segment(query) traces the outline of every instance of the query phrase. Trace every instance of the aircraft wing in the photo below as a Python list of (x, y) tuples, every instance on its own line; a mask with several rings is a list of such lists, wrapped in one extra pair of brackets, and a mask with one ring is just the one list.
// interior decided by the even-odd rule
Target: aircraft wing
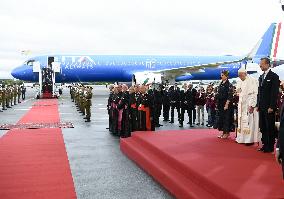
[(158, 74), (162, 74), (162, 75), (164, 78), (173, 79), (179, 76), (187, 75), (187, 74), (199, 72), (199, 71), (201, 72), (205, 70), (203, 69), (210, 68), (216, 68), (220, 66), (221, 65), (236, 63), (241, 62), (248, 59), (247, 57), (243, 57), (245, 58), (240, 58), (235, 60), (225, 61), (221, 61), (213, 63), (206, 63), (197, 65), (187, 66), (175, 68), (168, 68), (154, 71), (154, 73)]

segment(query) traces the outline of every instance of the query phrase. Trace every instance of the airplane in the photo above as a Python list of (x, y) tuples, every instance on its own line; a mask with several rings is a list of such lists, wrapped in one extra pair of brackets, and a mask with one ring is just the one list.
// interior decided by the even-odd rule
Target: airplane
[(219, 80), (221, 71), (225, 69), (229, 70), (231, 78), (237, 77), (239, 68), (245, 65), (249, 73), (253, 73), (257, 72), (255, 67), (249, 67), (259, 62), (260, 58), (265, 57), (271, 57), (274, 65), (279, 65), (284, 63), (282, 60), (277, 59), (277, 52), (279, 44), (279, 39), (281, 28), (281, 23), (272, 23), (257, 44), (247, 56), (234, 56), (230, 55), (218, 56), (183, 56), (127, 55), (51, 55), (37, 56), (29, 59), (20, 66), (15, 68), (11, 73), (14, 78), (26, 81), (39, 82), (39, 73), (35, 71), (35, 65), (41, 69), (57, 67), (58, 69), (54, 79), (56, 83), (104, 81), (102, 82), (129, 82), (134, 81), (137, 83), (145, 82), (145, 80), (149, 82), (174, 81), (199, 80)]

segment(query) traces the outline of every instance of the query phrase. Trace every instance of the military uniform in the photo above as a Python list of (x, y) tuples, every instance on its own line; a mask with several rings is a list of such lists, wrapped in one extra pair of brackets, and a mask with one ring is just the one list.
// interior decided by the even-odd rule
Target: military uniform
[(17, 103), (18, 90), (16, 85), (14, 85), (13, 90), (13, 100), (15, 106)]
[(85, 89), (83, 86), (80, 90), (79, 95), (79, 106), (80, 112), (83, 114), (81, 115), (85, 115), (85, 100), (84, 93)]
[(20, 101), (22, 90), (20, 86), (17, 86), (17, 91), (18, 99), (18, 103), (22, 103)]
[(7, 110), (6, 107), (6, 90), (4, 86), (2, 89), (2, 98), (1, 102), (2, 106), (2, 110)]
[(10, 104), (10, 100), (11, 96), (10, 93), (10, 89), (11, 88), (7, 87), (6, 86), (5, 93), (6, 107), (9, 108), (11, 108)]
[[(2, 88), (0, 88), (0, 105), (2, 105), (3, 101), (2, 103), (3, 93)], [(0, 112), (4, 112), (1, 110), (0, 108)]]
[(74, 86), (71, 86), (70, 89), (70, 94), (72, 102), (74, 102), (75, 98), (74, 100), (75, 96), (75, 90)]
[(85, 116), (86, 121), (84, 122), (90, 122), (91, 112), (92, 101), (91, 103), (92, 95), (92, 89), (91, 87), (86, 89), (84, 97), (85, 101), (84, 103), (86, 112), (86, 118)]

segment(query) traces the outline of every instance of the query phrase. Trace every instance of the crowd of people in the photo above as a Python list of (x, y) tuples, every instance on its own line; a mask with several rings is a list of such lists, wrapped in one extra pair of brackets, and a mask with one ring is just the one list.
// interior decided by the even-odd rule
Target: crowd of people
[(83, 115), (81, 116), (86, 116), (82, 119), (85, 119), (85, 122), (89, 122), (91, 121), (91, 117), (92, 95), (92, 89), (94, 89), (90, 86), (86, 86), (79, 84), (73, 84), (69, 87), (70, 89), (70, 94), (72, 102), (74, 102), (77, 108), (77, 111)]
[[(185, 128), (201, 127), (216, 128), (220, 133), (218, 138), (223, 139), (229, 139), (231, 131), (235, 133), (235, 142), (249, 146), (257, 143), (261, 146), (257, 150), (266, 153), (270, 153), (274, 152), (275, 141), (277, 140), (276, 157), (278, 161), (284, 165), (282, 161), (282, 154), (284, 154), (284, 134), (279, 132), (284, 131), (284, 116), (283, 112), (284, 92), (284, 82), (280, 81), (278, 75), (273, 72), (270, 68), (270, 60), (267, 58), (262, 58), (260, 62), (260, 67), (263, 73), (258, 79), (251, 77), (243, 67), (238, 70), (239, 80), (234, 86), (229, 80), (229, 72), (225, 70), (220, 73), (221, 82), (216, 85), (210, 84), (205, 88), (202, 86), (195, 87), (190, 83), (185, 83), (179, 87), (177, 83), (171, 86), (155, 84), (137, 84), (130, 87), (124, 84), (110, 85), (109, 88), (110, 92), (107, 107), (109, 118), (109, 131), (115, 135), (124, 138), (131, 136), (131, 132), (138, 131), (153, 131), (161, 126), (160, 120), (161, 114), (164, 122), (175, 123), (175, 118), (178, 118), (179, 127), (184, 127), (184, 121), (189, 125)], [(85, 116), (86, 122), (90, 122), (90, 110), (92, 94), (91, 88), (77, 85), (70, 88), (71, 99), (75, 102), (78, 109)], [(207, 118), (205, 118), (205, 110), (207, 113)], [(277, 122), (280, 123), (277, 130)]]
[[(161, 126), (159, 119), (162, 114), (164, 121), (175, 122), (175, 112), (177, 112), (178, 123), (180, 127), (184, 127), (184, 120), (188, 121), (189, 127), (200, 127), (205, 125), (204, 111), (207, 111), (206, 126), (210, 128), (212, 127), (220, 131), (219, 138), (226, 139), (230, 136), (230, 132), (235, 132), (236, 142), (248, 145), (252, 145), (261, 141), (263, 146), (259, 150), (265, 152), (273, 152), (273, 148), (277, 134), (275, 127), (275, 122), (280, 121), (280, 109), (284, 99), (284, 89), (277, 75), (270, 70), (270, 62), (268, 58), (262, 58), (260, 64), (260, 68), (265, 72), (258, 80), (248, 75), (244, 68), (239, 69), (239, 80), (236, 85), (232, 85), (229, 80), (229, 71), (222, 71), (221, 76), (221, 83), (217, 85), (209, 84), (205, 90), (201, 85), (195, 89), (191, 83), (185, 83), (180, 87), (176, 84), (170, 87), (155, 84), (149, 85), (135, 85), (128, 88), (126, 84), (120, 85), (109, 85), (110, 93), (108, 101), (109, 129), (113, 134), (123, 137), (129, 137), (133, 131), (152, 131)], [(184, 117), (187, 111), (188, 120)]]
[[(159, 119), (162, 114), (163, 116), (163, 121), (167, 121), (170, 123), (174, 123), (176, 109), (179, 127), (183, 127), (185, 119), (190, 127), (201, 127), (205, 125), (205, 110), (207, 111), (208, 115), (206, 127), (211, 127), (220, 128), (218, 129), (226, 128), (225, 133), (234, 130), (234, 120), (232, 118), (235, 112), (232, 108), (236, 107), (237, 100), (238, 96), (233, 92), (234, 88), (227, 82), (224, 87), (222, 83), (217, 87), (212, 84), (208, 85), (206, 91), (202, 86), (194, 88), (192, 83), (184, 83), (180, 89), (177, 84), (169, 87), (160, 85), (135, 85), (129, 88), (125, 85), (112, 85), (109, 87), (110, 91), (108, 102), (109, 126), (109, 130), (115, 134), (125, 137), (130, 136), (132, 131), (151, 130), (152, 131), (161, 126)], [(231, 97), (232, 107), (224, 114), (221, 108), (218, 109), (218, 103), (220, 107), (226, 97)], [(187, 113), (188, 119), (185, 118), (185, 113)], [(221, 123), (222, 121), (226, 121), (226, 123)]]
[(2, 107), (2, 109), (0, 109), (0, 112), (2, 112), (8, 108), (12, 108), (12, 106), (16, 105), (19, 103), (21, 103), (21, 100), (25, 100), (25, 98), (26, 88), (22, 85), (18, 85), (14, 84), (16, 85), (2, 85), (0, 88), (0, 107)]

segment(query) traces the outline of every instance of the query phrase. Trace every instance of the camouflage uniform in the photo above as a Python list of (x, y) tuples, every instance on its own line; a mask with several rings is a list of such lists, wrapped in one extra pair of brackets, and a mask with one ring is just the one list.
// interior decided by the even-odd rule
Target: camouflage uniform
[(13, 90), (13, 97), (14, 105), (18, 104), (16, 103), (17, 101), (18, 90), (16, 85), (14, 85)]
[[(3, 101), (2, 103), (3, 93), (2, 88), (0, 88), (0, 105), (2, 105)], [(4, 112), (1, 110), (0, 108), (0, 112)]]
[(85, 106), (84, 108), (85, 100), (84, 93), (85, 89), (83, 86), (80, 90), (79, 95), (79, 105), (80, 113), (81, 111), (82, 115), (85, 115)]
[(3, 86), (2, 91), (2, 98), (1, 102), (2, 106), (2, 110), (7, 110), (6, 107), (6, 90)]
[(92, 95), (92, 87), (90, 87), (86, 89), (85, 94), (85, 103), (86, 117), (85, 116), (86, 121), (84, 122), (90, 122), (91, 113), (91, 109), (92, 101), (91, 103)]
[(5, 94), (6, 98), (5, 97), (6, 101), (6, 106), (7, 108), (11, 108), (10, 103), (10, 96), (11, 98), (10, 93), (10, 89), (8, 85), (5, 90)]

